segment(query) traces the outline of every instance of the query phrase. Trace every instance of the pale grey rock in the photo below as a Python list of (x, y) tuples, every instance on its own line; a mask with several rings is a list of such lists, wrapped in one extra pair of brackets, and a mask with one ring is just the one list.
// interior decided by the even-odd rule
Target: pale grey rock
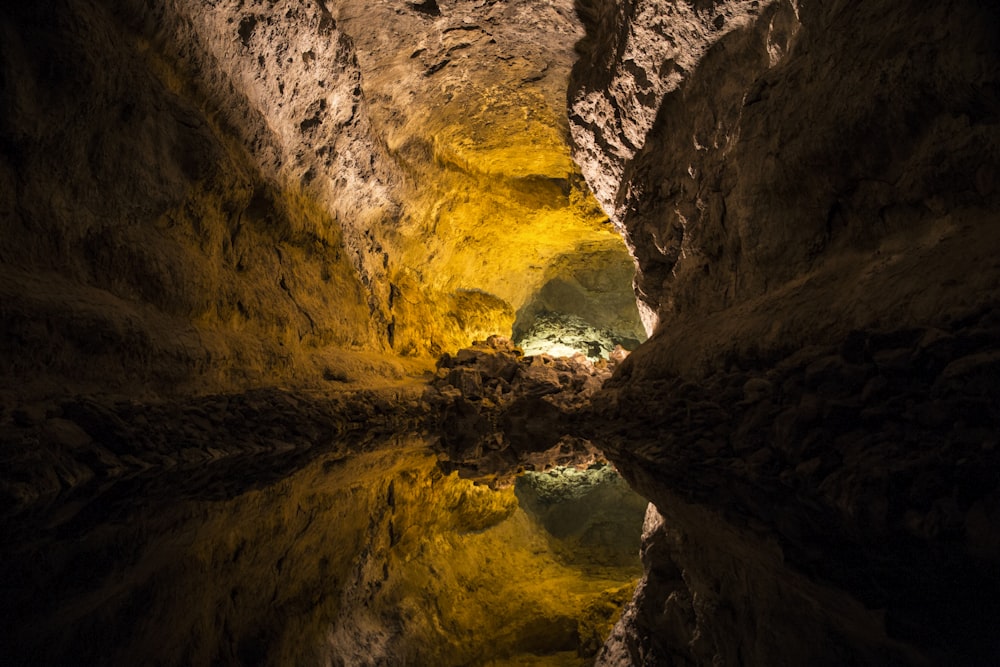
[[(398, 188), (400, 177), (372, 123), (352, 38), (342, 31), (325, 3), (240, 1), (222, 2), (171, 0), (158, 4), (133, 3), (134, 19), (154, 28), (145, 37), (160, 46), (183, 72), (193, 74), (200, 93), (219, 105), (218, 111), (251, 152), (252, 159), (281, 186), (301, 187), (331, 212), (345, 236), (346, 246), (363, 282), (372, 290), (386, 281), (379, 233), (372, 235), (399, 214)], [(334, 230), (304, 230), (321, 238), (330, 236)], [(376, 295), (383, 301), (388, 293)]]

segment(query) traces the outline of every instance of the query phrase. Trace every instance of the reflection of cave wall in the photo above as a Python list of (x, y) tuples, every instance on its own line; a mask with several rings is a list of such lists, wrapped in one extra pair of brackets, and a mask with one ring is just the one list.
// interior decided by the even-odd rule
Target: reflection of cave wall
[(582, 470), (571, 468), (557, 468), (544, 472), (528, 472), (516, 479), (515, 492), (522, 508), (545, 528), (547, 532), (560, 540), (567, 558), (572, 562), (596, 565), (626, 565), (635, 563), (639, 547), (642, 519), (648, 502), (631, 489), (612, 467), (605, 464)]
[[(34, 511), (31, 522), (0, 516), (6, 540), (18, 540), (0, 551), (0, 582), (6, 594), (0, 618), (0, 649), (11, 664), (189, 665), (194, 664), (480, 664), (496, 659), (547, 659), (581, 667), (596, 652), (640, 571), (634, 550), (630, 562), (601, 562), (601, 542), (581, 544), (556, 538), (520, 509), (512, 488), (500, 492), (439, 472), (436, 455), (417, 437), (339, 439), (323, 444), (323, 453), (304, 435), (261, 457), (262, 435), (290, 417), (306, 432), (328, 428), (331, 411), (280, 395), (257, 395), (261, 415), (250, 424), (257, 442), (233, 439), (203, 422), (200, 435), (233, 456), (218, 456), (181, 470), (163, 464), (152, 450), (134, 452), (152, 459), (144, 470), (119, 475)], [(236, 419), (244, 403), (212, 400), (144, 412), (152, 420), (164, 411), (198, 408), (213, 415)], [(630, 538), (637, 543), (637, 524)]]

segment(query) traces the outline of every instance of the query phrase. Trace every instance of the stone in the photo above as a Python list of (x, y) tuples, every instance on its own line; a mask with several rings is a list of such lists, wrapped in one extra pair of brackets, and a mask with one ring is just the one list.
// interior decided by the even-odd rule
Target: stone
[[(1, 626), (13, 662), (236, 663), (361, 662), (455, 664), (489, 661), (472, 637), (510, 661), (575, 659), (596, 644), (589, 605), (568, 595), (559, 563), (526, 559), (548, 543), (513, 506), (509, 484), (524, 469), (610, 460), (651, 505), (641, 547), (646, 575), (597, 660), (602, 664), (991, 664), (1000, 653), (996, 534), (1000, 232), (997, 227), (997, 7), (977, 0), (830, 3), (787, 0), (361, 3), (356, 0), (240, 0), (79, 3), (11, 3), (0, 14), (0, 432), (4, 591), (21, 618)], [(613, 364), (519, 354), (499, 334), (519, 334), (559, 312), (542, 337), (556, 343), (582, 320), (584, 354), (636, 347)], [(413, 454), (410, 430), (425, 430), (438, 439), (433, 451)], [(191, 562), (213, 575), (205, 586), (173, 578)]]
[(482, 377), (479, 371), (474, 369), (461, 367), (452, 370), (445, 380), (460, 391), (462, 396), (467, 399), (474, 400), (481, 399), (483, 395)]
[(765, 398), (769, 398), (773, 390), (772, 384), (768, 381), (762, 378), (752, 378), (743, 385), (744, 400), (748, 403), (754, 403)]
[(60, 445), (74, 449), (83, 447), (93, 442), (93, 438), (76, 423), (65, 419), (54, 418), (46, 421), (43, 427), (43, 435), (51, 441)]

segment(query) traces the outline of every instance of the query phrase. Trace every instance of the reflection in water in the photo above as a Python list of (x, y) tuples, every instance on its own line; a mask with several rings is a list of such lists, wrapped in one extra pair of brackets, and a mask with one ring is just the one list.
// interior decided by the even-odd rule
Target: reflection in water
[[(535, 493), (531, 516), (520, 507), (514, 489), (495, 491), (440, 472), (435, 455), (418, 435), (393, 438), (356, 455), (320, 458), (277, 480), (253, 483), (254, 469), (227, 471), (226, 481), (194, 477), (165, 484), (139, 478), (61, 504), (12, 527), (18, 542), (3, 549), (0, 578), (15, 627), (3, 629), (9, 642), (16, 632), (17, 660), (114, 664), (583, 664), (595, 652), (640, 573), (637, 549), (642, 510), (638, 508), (631, 559), (607, 556), (621, 550), (613, 512), (602, 512), (595, 497), (566, 513), (550, 498)], [(560, 511), (577, 523), (559, 535)], [(621, 500), (621, 487), (607, 497)]]

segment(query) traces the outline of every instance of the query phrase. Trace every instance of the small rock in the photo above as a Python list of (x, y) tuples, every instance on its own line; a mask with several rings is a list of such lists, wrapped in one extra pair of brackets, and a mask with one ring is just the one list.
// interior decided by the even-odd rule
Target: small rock
[(870, 402), (874, 399), (881, 395), (888, 386), (888, 382), (884, 376), (874, 376), (865, 385), (861, 393), (861, 400), (866, 403)]
[(609, 357), (610, 361), (617, 363), (615, 364), (624, 362), (626, 358), (630, 355), (630, 352), (626, 350), (620, 345), (616, 345), (612, 351)]
[(85, 432), (79, 425), (74, 422), (65, 419), (57, 418), (46, 421), (42, 430), (43, 435), (52, 442), (74, 449), (87, 445), (93, 441), (90, 435)]
[(743, 385), (744, 402), (755, 403), (765, 398), (770, 397), (773, 391), (773, 386), (771, 382), (762, 378), (752, 378)]
[(806, 387), (811, 388), (816, 388), (822, 382), (831, 376), (835, 375), (840, 373), (844, 366), (844, 359), (839, 355), (828, 355), (809, 364), (804, 371), (804, 379)]
[(913, 351), (909, 348), (893, 348), (879, 351), (873, 355), (873, 359), (878, 367), (883, 370), (902, 372), (910, 370), (913, 366)]
[(482, 377), (478, 369), (458, 367), (451, 371), (447, 379), (448, 383), (457, 388), (463, 397), (470, 399), (479, 399), (483, 397)]
[(795, 469), (796, 474), (806, 477), (811, 476), (821, 468), (822, 460), (818, 457), (814, 457), (797, 465)]
[(747, 460), (748, 463), (753, 466), (758, 466), (763, 465), (769, 462), (774, 458), (774, 454), (773, 450), (767, 447), (758, 450), (751, 455)]

